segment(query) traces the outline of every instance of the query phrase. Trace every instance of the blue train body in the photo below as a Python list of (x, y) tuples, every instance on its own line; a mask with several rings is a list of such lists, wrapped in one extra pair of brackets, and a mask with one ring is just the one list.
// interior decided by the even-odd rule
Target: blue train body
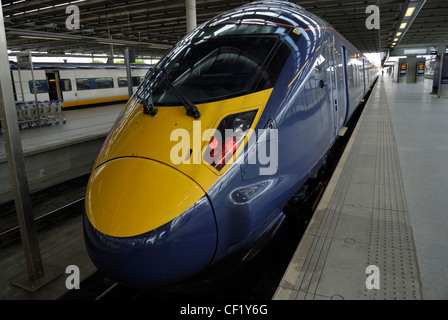
[[(92, 208), (84, 220), (87, 247), (94, 263), (112, 277), (126, 283), (142, 286), (156, 286), (176, 283), (189, 278), (231, 257), (239, 256), (240, 260), (249, 260), (270, 240), (284, 219), (283, 208), (287, 202), (322, 165), (331, 147), (374, 81), (377, 70), (364, 56), (325, 21), (296, 5), (286, 2), (260, 2), (251, 3), (221, 15), (206, 23), (189, 35), (174, 50), (196, 43), (198, 34), (218, 25), (234, 24), (270, 27), (281, 41), (279, 46), (287, 44), (288, 48), (271, 60), (270, 65), (279, 68), (265, 107), (257, 120), (254, 132), (263, 132), (254, 145), (247, 145), (236, 161), (227, 168), (205, 192), (204, 196), (188, 209), (167, 223), (137, 235), (114, 236), (95, 227), (95, 213)], [(266, 162), (250, 160), (259, 155), (262, 142), (272, 149), (262, 150), (266, 154), (278, 150), (278, 158), (269, 175), (261, 175), (259, 171), (267, 168)], [(86, 201), (87, 211), (94, 206), (90, 204), (105, 199), (96, 197), (94, 192), (88, 192)], [(97, 163), (97, 168), (114, 160), (108, 159)], [(192, 173), (190, 177), (201, 185), (195, 177)], [(91, 178), (90, 185), (96, 182)], [(149, 85), (149, 80), (142, 85)]]

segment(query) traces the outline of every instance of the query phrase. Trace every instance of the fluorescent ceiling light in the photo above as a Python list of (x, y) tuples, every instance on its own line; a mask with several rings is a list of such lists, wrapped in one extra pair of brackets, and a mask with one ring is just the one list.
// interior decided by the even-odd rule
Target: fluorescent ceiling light
[(406, 28), (407, 24), (408, 23), (403, 23), (400, 25), (400, 29), (402, 29)]
[(121, 45), (122, 46), (126, 44), (117, 43), (107, 42), (102, 42), (98, 41), (98, 43), (102, 44), (111, 45)]
[(402, 35), (402, 32), (397, 32), (396, 36), (398, 37)]
[(416, 8), (414, 7), (409, 7), (406, 12), (405, 15), (405, 17), (411, 17), (414, 12)]
[(37, 36), (27, 36), (21, 35), (23, 36), (19, 36), (20, 38), (35, 39), (52, 40), (59, 40), (59, 41), (62, 39), (58, 38), (45, 37)]
[(165, 49), (167, 48), (158, 46), (152, 45), (150, 46), (148, 46), (148, 48), (161, 49), (167, 50)]

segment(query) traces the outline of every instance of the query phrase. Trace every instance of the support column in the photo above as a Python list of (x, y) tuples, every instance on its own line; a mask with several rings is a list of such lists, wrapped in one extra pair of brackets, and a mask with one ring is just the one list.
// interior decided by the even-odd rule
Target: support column
[(438, 47), (436, 60), (434, 66), (433, 88), (432, 91), (433, 94), (437, 94), (439, 98), (440, 97), (441, 91), (441, 87), (443, 60), (443, 56), (446, 51), (446, 50), (448, 43), (440, 43)]
[(10, 171), (10, 176), (14, 194), (16, 208), (27, 264), (30, 279), (35, 280), (43, 277), (43, 269), (34, 221), (27, 177), (25, 167), (21, 139), (16, 117), (15, 106), (9, 63), (7, 53), (7, 46), (4, 26), (3, 11), (0, 9), (0, 114), (3, 134), (5, 142), (5, 149)]
[(131, 62), (131, 57), (130, 48), (128, 47), (126, 47), (124, 55), (125, 57), (125, 63), (127, 72), (127, 76), (128, 90), (129, 99), (131, 99), (133, 95), (133, 83), (132, 79)]
[(5, 145), (6, 156), (10, 172), (10, 176), (15, 202), (17, 216), (21, 234), (22, 244), (24, 250), (26, 261), (28, 274), (23, 276), (21, 275), (11, 281), (13, 284), (32, 292), (46, 284), (49, 280), (45, 275), (38, 241), (28, 183), (19, 128), (16, 114), (10, 69), (8, 58), (6, 37), (4, 25), (3, 10), (0, 8), (0, 115)]
[(196, 0), (186, 0), (186, 17), (187, 29), (187, 33), (189, 33), (194, 30), (197, 26), (196, 6)]

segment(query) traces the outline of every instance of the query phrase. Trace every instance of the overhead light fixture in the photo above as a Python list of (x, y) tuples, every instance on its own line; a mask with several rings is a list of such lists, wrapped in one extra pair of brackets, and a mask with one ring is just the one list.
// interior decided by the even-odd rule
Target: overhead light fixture
[(427, 0), (407, 0), (402, 12), (401, 21), (400, 20), (396, 30), (396, 34), (392, 42), (396, 46), (403, 38), (406, 34), (415, 19), (425, 4)]
[(98, 41), (98, 43), (102, 44), (111, 45), (119, 45), (123, 46), (126, 44), (118, 43), (106, 42), (102, 42)]
[(409, 7), (406, 12), (405, 15), (405, 17), (411, 17), (414, 12), (416, 8), (414, 7)]
[(157, 46), (153, 45), (149, 46), (148, 47), (148, 48), (159, 49), (167, 50), (166, 49), (166, 47)]
[(18, 37), (23, 38), (31, 39), (48, 40), (54, 40), (59, 41), (63, 39), (58, 38), (47, 37), (39, 36), (25, 36), (23, 35)]

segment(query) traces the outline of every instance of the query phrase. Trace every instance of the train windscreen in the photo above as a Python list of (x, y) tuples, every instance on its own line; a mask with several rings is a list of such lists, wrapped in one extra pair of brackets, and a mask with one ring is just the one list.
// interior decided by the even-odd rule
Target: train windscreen
[(273, 87), (285, 63), (291, 52), (291, 48), (276, 34), (223, 34), (225, 35), (201, 37), (194, 39), (186, 45), (176, 49), (156, 67), (146, 84), (152, 86), (152, 98), (155, 106), (171, 106), (180, 105), (179, 93), (194, 103), (205, 103), (240, 96)]

